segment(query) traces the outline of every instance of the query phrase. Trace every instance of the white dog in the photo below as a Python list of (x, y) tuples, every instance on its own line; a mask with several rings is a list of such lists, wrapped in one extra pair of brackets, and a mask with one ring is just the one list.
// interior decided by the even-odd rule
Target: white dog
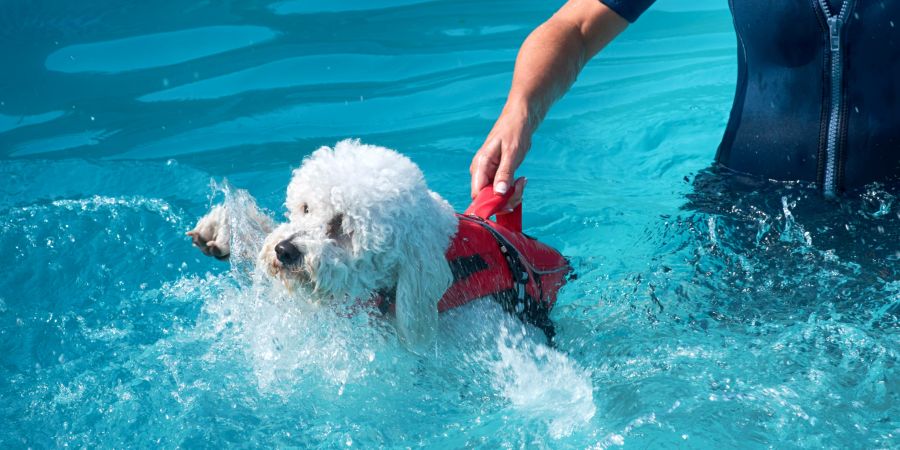
[[(438, 312), (437, 303), (452, 281), (452, 273), (443, 255), (457, 228), (458, 221), (451, 206), (437, 194), (429, 190), (420, 169), (406, 157), (385, 148), (361, 144), (355, 140), (344, 140), (332, 148), (324, 147), (317, 150), (295, 171), (287, 190), (287, 222), (272, 228), (274, 223), (259, 211), (251, 213), (263, 227), (271, 229), (257, 258), (257, 267), (280, 279), (291, 289), (302, 289), (316, 298), (362, 300), (376, 293), (384, 293), (394, 298), (396, 323), (401, 339), (411, 347), (420, 348), (430, 343), (437, 328)], [(219, 204), (199, 221), (196, 227), (188, 233), (202, 253), (222, 259), (228, 258), (231, 238), (226, 209)]]
[[(256, 268), (282, 281), (289, 291), (301, 290), (316, 299), (363, 302), (376, 297), (392, 305), (400, 339), (414, 350), (422, 350), (431, 342), (437, 329), (439, 304), (445, 310), (477, 298), (492, 297), (510, 312), (539, 327), (552, 338), (552, 324), (547, 315), (570, 267), (558, 252), (522, 234), (472, 216), (457, 216), (447, 201), (428, 189), (421, 171), (410, 159), (386, 148), (362, 144), (357, 140), (344, 140), (333, 148), (323, 147), (312, 153), (294, 173), (286, 192), (287, 222), (279, 225), (257, 209), (251, 198), (242, 214), (255, 230), (267, 235), (256, 258)], [(246, 242), (250, 237), (232, 235), (235, 227), (225, 206), (217, 205), (188, 234), (204, 254), (222, 259), (246, 256), (260, 245)], [(468, 251), (479, 250), (474, 257)], [(455, 285), (454, 278), (464, 282)]]

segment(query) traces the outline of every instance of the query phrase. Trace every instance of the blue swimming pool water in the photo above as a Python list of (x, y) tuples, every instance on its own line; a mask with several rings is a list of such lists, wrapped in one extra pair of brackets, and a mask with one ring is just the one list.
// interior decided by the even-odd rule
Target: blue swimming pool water
[(900, 347), (900, 213), (895, 190), (873, 185), (861, 197), (828, 204), (802, 185), (747, 182), (706, 172), (725, 124), (734, 88), (735, 44), (726, 2), (662, 0), (585, 70), (575, 87), (543, 123), (521, 173), (530, 177), (525, 220), (526, 230), (569, 255), (581, 276), (565, 288), (553, 316), (558, 332), (556, 349), (545, 347), (493, 311), (454, 312), (443, 317), (438, 349), (432, 357), (419, 358), (401, 349), (388, 325), (367, 315), (353, 315), (283, 298), (191, 248), (183, 234), (214, 200), (242, 201), (238, 191), (222, 192), (224, 177), (278, 215), (291, 168), (315, 148), (349, 136), (398, 149), (421, 165), (431, 186), (462, 210), (468, 199), (467, 165), (502, 105), (517, 45), (558, 5), (541, 1), (382, 0), (179, 2), (11, 0), (0, 6), (0, 331), (0, 447), (199, 447), (230, 446), (498, 448), (719, 447), (895, 448), (900, 446), (898, 354)]

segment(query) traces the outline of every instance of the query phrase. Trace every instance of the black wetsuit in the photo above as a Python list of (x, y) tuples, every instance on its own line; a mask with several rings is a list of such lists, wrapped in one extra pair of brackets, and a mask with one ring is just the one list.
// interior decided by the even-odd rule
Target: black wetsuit
[[(900, 0), (785, 0), (779, 1), (729, 0), (738, 40), (738, 83), (730, 118), (716, 157), (719, 164), (735, 171), (781, 180), (800, 180), (816, 182), (827, 196), (877, 181), (896, 179), (900, 173)], [(655, 0), (600, 0), (627, 20), (633, 23)]]

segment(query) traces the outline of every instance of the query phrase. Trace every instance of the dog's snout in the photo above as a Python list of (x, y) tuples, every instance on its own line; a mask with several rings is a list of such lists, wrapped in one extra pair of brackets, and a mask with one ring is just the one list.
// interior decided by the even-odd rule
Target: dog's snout
[(286, 266), (295, 265), (301, 263), (303, 260), (303, 253), (289, 240), (283, 240), (275, 246), (275, 250), (276, 256), (279, 262)]

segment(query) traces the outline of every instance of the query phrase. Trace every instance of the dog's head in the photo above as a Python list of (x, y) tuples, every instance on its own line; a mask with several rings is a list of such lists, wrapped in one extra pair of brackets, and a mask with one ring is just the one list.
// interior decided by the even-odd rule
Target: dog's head
[(443, 255), (458, 225), (450, 204), (428, 189), (420, 170), (411, 160), (389, 149), (362, 144), (355, 140), (344, 140), (333, 148), (323, 147), (311, 154), (294, 173), (287, 190), (286, 202), (288, 222), (279, 226), (267, 237), (260, 255), (260, 263), (273, 276), (280, 278), (289, 289), (301, 289), (320, 299), (346, 301), (364, 300), (378, 292), (394, 296), (398, 329), (402, 338), (411, 345), (418, 346), (429, 342), (436, 328), (438, 301), (453, 279)]

